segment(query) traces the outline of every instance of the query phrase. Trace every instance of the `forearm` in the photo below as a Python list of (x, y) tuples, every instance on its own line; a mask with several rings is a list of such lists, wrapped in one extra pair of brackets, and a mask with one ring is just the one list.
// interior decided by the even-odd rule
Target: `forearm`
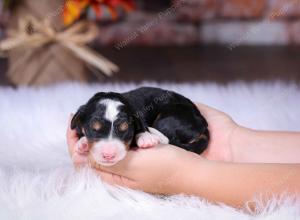
[(267, 199), (274, 195), (279, 195), (284, 192), (293, 193), (300, 193), (300, 165), (263, 164), (242, 164), (226, 163), (209, 161), (193, 157), (189, 163), (185, 163), (182, 173), (182, 177), (176, 182), (176, 193), (183, 193), (203, 197), (213, 202), (220, 202), (237, 207), (242, 206), (245, 202), (250, 201), (257, 195), (263, 195), (265, 199)]
[(276, 132), (258, 131), (245, 128), (241, 127), (236, 132), (231, 142), (231, 146), (233, 155), (233, 162), (244, 163), (300, 163), (300, 133), (294, 132)]

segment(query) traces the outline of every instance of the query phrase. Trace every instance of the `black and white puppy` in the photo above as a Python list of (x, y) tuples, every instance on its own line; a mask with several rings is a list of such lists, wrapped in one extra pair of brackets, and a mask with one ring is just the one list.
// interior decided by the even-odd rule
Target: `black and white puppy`
[(126, 156), (126, 152), (132, 147), (137, 146), (142, 148), (146, 148), (154, 146), (158, 144), (171, 144), (199, 154), (203, 152), (207, 147), (209, 140), (208, 124), (195, 105), (188, 99), (183, 96), (171, 91), (164, 90), (157, 88), (144, 87), (124, 93), (115, 93), (111, 92), (107, 93), (101, 92), (94, 95), (85, 105), (81, 106), (71, 121), (71, 128), (76, 130), (78, 134), (81, 138), (77, 146), (77, 152), (89, 154), (92, 160), (98, 164), (106, 166), (110, 166), (115, 164)]

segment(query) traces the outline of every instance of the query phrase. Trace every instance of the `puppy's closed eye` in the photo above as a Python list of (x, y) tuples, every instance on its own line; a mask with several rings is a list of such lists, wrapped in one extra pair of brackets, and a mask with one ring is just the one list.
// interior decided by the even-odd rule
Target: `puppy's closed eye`
[(119, 131), (122, 131), (123, 132), (127, 130), (129, 126), (127, 122), (125, 122), (121, 123), (118, 127)]

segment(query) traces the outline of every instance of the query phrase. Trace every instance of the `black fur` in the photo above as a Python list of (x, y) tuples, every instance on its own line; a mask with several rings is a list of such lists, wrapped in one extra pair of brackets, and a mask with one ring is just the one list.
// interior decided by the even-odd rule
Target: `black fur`
[(71, 125), (72, 129), (76, 128), (79, 135), (83, 135), (82, 130), (84, 130), (88, 139), (100, 139), (105, 132), (105, 129), (98, 133), (91, 131), (90, 124), (92, 120), (102, 120), (104, 110), (96, 104), (101, 100), (106, 98), (118, 100), (124, 104), (118, 116), (129, 123), (130, 127), (127, 135), (113, 134), (125, 141), (133, 141), (136, 134), (147, 130), (148, 127), (152, 127), (158, 130), (168, 137), (171, 144), (199, 154), (203, 152), (208, 147), (209, 137), (208, 124), (195, 105), (188, 99), (183, 96), (171, 91), (164, 90), (157, 88), (143, 87), (138, 89), (124, 93), (98, 93), (91, 98), (86, 105), (80, 107), (78, 111), (73, 118)]

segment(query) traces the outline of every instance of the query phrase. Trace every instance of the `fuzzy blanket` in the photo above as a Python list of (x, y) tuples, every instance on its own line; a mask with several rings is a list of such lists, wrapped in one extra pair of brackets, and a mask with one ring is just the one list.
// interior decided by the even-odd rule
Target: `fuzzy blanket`
[[(68, 115), (75, 110), (97, 91), (126, 91), (140, 85), (128, 84), (124, 85), (98, 84), (88, 86), (76, 84), (64, 84), (40, 89), (22, 88), (15, 90), (11, 88), (0, 88), (0, 136), (1, 140), (0, 149), (0, 220), (28, 220), (67, 219), (71, 220), (84, 219), (98, 220), (115, 219), (131, 220), (136, 219), (190, 219), (220, 219), (224, 220), (273, 219), (283, 220), (300, 219), (300, 199), (284, 197), (270, 201), (267, 206), (260, 206), (256, 212), (250, 215), (243, 210), (237, 210), (221, 204), (211, 204), (203, 199), (188, 197), (181, 195), (163, 198), (127, 189), (108, 186), (104, 184), (90, 171), (74, 172), (68, 156), (65, 135)], [(229, 113), (238, 123), (252, 128), (263, 129), (300, 131), (300, 90), (296, 85), (276, 83), (259, 83), (248, 85), (238, 83), (225, 86), (220, 86), (213, 84), (163, 84), (158, 87), (174, 90), (196, 101), (202, 102)]]

